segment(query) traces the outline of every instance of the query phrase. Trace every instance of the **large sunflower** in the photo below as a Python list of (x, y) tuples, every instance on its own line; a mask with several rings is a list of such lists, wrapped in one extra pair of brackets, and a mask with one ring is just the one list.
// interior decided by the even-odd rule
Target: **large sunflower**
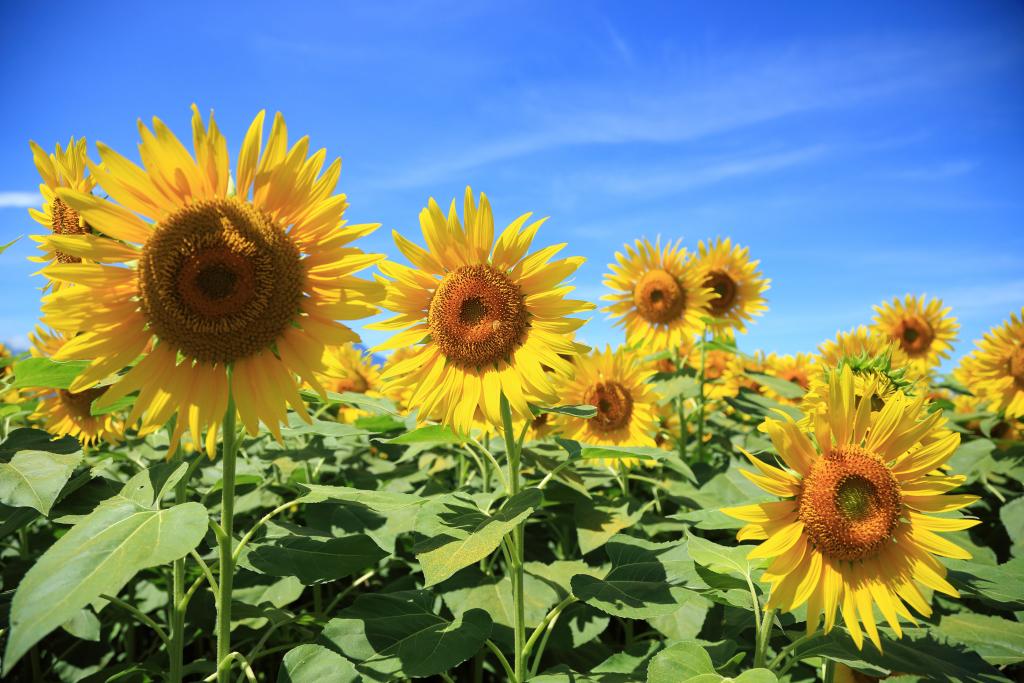
[(232, 395), (248, 433), (256, 434), (261, 420), (277, 437), (289, 405), (308, 420), (296, 375), (323, 393), (317, 375), (325, 346), (358, 340), (358, 335), (338, 321), (372, 316), (383, 288), (352, 274), (382, 259), (348, 245), (377, 227), (369, 224), (341, 228), (346, 196), (333, 194), (341, 167), (337, 159), (321, 174), (326, 154), (323, 149), (308, 158), (308, 137), (289, 147), (284, 119), (278, 113), (265, 148), (261, 153), (264, 113), (258, 114), (244, 139), (234, 175), (236, 191), (232, 193), (227, 146), (211, 115), (208, 129), (193, 106), (194, 158), (161, 121), (153, 119), (153, 133), (140, 122), (142, 168), (101, 144), (102, 167), (87, 165), (109, 200), (71, 189), (57, 189), (56, 196), (101, 234), (53, 236), (51, 240), (62, 252), (97, 263), (58, 263), (43, 270), (50, 278), (76, 284), (43, 298), (43, 322), (68, 333), (81, 332), (54, 354), (57, 359), (89, 358), (94, 362), (71, 384), (70, 391), (81, 392), (140, 358), (137, 364), (110, 386), (100, 402), (106, 405), (134, 391), (139, 392), (127, 424), (142, 418), (141, 432), (157, 429), (178, 413), (172, 448), (186, 428), (196, 444), (205, 430), (207, 453), (214, 453), (217, 429)]
[[(30, 259), (39, 262), (79, 263), (81, 258), (58, 248), (51, 239), (50, 235), (81, 235), (90, 233), (91, 229), (80, 214), (55, 194), (59, 188), (66, 188), (89, 194), (95, 186), (95, 177), (88, 172), (87, 141), (83, 138), (76, 140), (72, 137), (66, 148), (57, 143), (53, 154), (47, 154), (36, 142), (30, 142), (34, 163), (43, 181), (39, 188), (44, 202), (41, 210), (29, 209), (29, 214), (51, 234), (30, 237), (38, 243), (43, 255)], [(66, 283), (52, 279), (47, 286), (57, 289)]]
[(617, 252), (615, 256), (618, 264), (608, 264), (612, 272), (605, 276), (604, 285), (614, 291), (600, 298), (613, 303), (602, 309), (618, 319), (614, 326), (625, 328), (628, 344), (655, 350), (662, 350), (686, 344), (702, 327), (702, 318), (708, 315), (712, 291), (702, 284), (702, 274), (696, 266), (695, 260), (679, 242), (661, 247), (660, 239), (654, 244), (638, 239), (634, 245), (624, 244), (625, 253)]
[(924, 296), (916, 297), (908, 294), (902, 302), (897, 298), (874, 307), (876, 314), (874, 320), (873, 331), (892, 340), (906, 353), (918, 374), (923, 375), (928, 373), (944, 359), (948, 357), (959, 326), (957, 319), (949, 315), (950, 308), (943, 308), (941, 300), (932, 298), (929, 302)]
[(761, 315), (767, 308), (763, 294), (769, 287), (770, 279), (764, 278), (757, 268), (759, 261), (750, 261), (748, 248), (735, 245), (728, 239), (700, 242), (698, 246), (699, 254), (697, 263), (701, 271), (705, 286), (711, 288), (713, 293), (710, 303), (710, 314), (717, 320), (710, 328), (717, 334), (728, 334), (734, 331), (746, 332), (746, 323), (752, 320), (754, 315)]
[[(351, 342), (342, 345), (330, 346), (325, 349), (323, 358), (324, 368), (316, 374), (321, 384), (328, 391), (339, 393), (350, 392), (380, 397), (380, 366), (374, 363), (372, 355), (356, 347)], [(366, 415), (361, 409), (341, 406), (338, 417), (340, 421), (350, 423), (359, 417)]]
[[(589, 419), (566, 417), (559, 417), (559, 424), (565, 437), (590, 445), (656, 447), (654, 437), (658, 421), (658, 396), (647, 381), (651, 371), (635, 353), (621, 347), (614, 352), (608, 347), (603, 351), (596, 350), (578, 359), (574, 376), (564, 381), (559, 393), (563, 401), (569, 404), (591, 405), (597, 409), (596, 415)], [(627, 459), (621, 463), (627, 467), (636, 464), (639, 459)]]
[(975, 342), (976, 348), (962, 360), (955, 374), (974, 394), (983, 399), (991, 411), (1004, 414), (1008, 418), (1013, 419), (1024, 416), (1024, 307), (1019, 314), (1011, 314), (1009, 319), (1000, 326), (991, 329), (982, 339)]
[(856, 398), (852, 368), (846, 366), (830, 375), (825, 410), (815, 414), (813, 428), (805, 432), (792, 420), (767, 419), (761, 429), (770, 435), (784, 469), (769, 464), (752, 455), (746, 454), (759, 472), (743, 472), (753, 483), (784, 500), (724, 509), (727, 514), (749, 523), (738, 532), (738, 539), (763, 541), (748, 557), (772, 559), (762, 579), (772, 585), (767, 607), (792, 611), (807, 602), (807, 631), (813, 634), (824, 616), (825, 633), (833, 628), (838, 608), (858, 648), (862, 646), (864, 633), (880, 649), (873, 604), (900, 637), (900, 617), (914, 621), (908, 605), (927, 618), (932, 611), (916, 583), (957, 598), (959, 594), (945, 578), (946, 570), (932, 555), (969, 560), (970, 554), (936, 533), (963, 530), (977, 524), (977, 520), (931, 514), (954, 511), (978, 500), (973, 495), (947, 495), (965, 479), (938, 471), (958, 447), (960, 435), (943, 428), (944, 419), (940, 411), (930, 412), (924, 398), (911, 399), (900, 393), (889, 400), (879, 412), (871, 411), (871, 401)]
[(385, 370), (385, 393), (398, 391), (400, 386), (414, 388), (409, 405), (419, 409), (419, 419), (435, 418), (465, 434), (476, 424), (500, 425), (500, 395), (505, 393), (517, 421), (533, 420), (529, 403), (553, 405), (561, 400), (553, 385), (557, 376), (572, 374), (572, 364), (566, 360), (587, 350), (572, 340), (573, 334), (586, 320), (568, 316), (594, 308), (590, 303), (565, 298), (574, 288), (563, 283), (584, 262), (582, 256), (550, 261), (565, 245), (554, 245), (526, 255), (542, 220), (526, 224), (532, 214), (524, 214), (511, 223), (495, 241), (493, 217), (487, 197), (481, 193), (479, 207), (467, 186), (462, 226), (453, 200), (447, 216), (432, 198), (419, 215), (427, 250), (394, 233), (395, 244), (413, 266), (385, 262), (379, 267), (391, 280), (386, 280), (387, 294), (383, 306), (397, 315), (369, 327), (397, 332), (380, 349), (416, 348), (417, 353)]
[[(61, 389), (32, 389), (29, 393), (40, 400), (30, 419), (42, 422), (45, 430), (56, 437), (71, 436), (77, 438), (85, 447), (104, 441), (113, 445), (121, 441), (124, 428), (123, 422), (112, 414), (92, 416), (92, 403), (104, 393), (105, 388), (93, 388), (78, 392)], [(32, 344), (31, 353), (33, 357), (53, 357), (68, 341), (63, 335), (37, 327), (34, 333), (29, 334)]]

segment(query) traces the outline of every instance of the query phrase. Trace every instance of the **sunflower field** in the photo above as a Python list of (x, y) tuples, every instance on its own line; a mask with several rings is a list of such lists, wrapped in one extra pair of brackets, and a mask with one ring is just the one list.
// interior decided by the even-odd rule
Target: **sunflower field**
[[(41, 180), (36, 236), (43, 313), (29, 351), (0, 359), (0, 638), (4, 681), (190, 681), (615, 683), (1024, 680), (1024, 310), (1007, 312), (947, 376), (939, 373), (959, 336), (955, 314), (938, 299), (898, 293), (812, 352), (785, 356), (739, 348), (739, 335), (766, 313), (770, 266), (730, 239), (627, 243), (610, 258), (602, 301), (574, 299), (572, 244), (531, 248), (545, 221), (526, 213), (497, 231), (488, 198), (469, 189), (445, 211), (433, 198), (418, 212), (422, 235), (394, 233), (394, 254), (365, 253), (359, 241), (380, 226), (346, 224), (339, 162), (289, 136), (283, 117), (256, 115), (233, 160), (215, 121), (193, 108), (191, 149), (159, 120), (140, 126), (139, 165), (105, 145), (30, 146)], [(589, 316), (609, 315), (622, 330), (618, 347), (588, 348), (577, 333)], [(388, 340), (368, 350), (359, 333), (367, 318)]]

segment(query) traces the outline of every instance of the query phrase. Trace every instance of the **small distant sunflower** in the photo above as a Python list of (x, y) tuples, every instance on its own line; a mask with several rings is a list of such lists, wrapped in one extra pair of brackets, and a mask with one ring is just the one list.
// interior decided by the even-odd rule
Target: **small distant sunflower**
[[(410, 400), (416, 387), (409, 385), (397, 385), (392, 383), (380, 385), (382, 393), (393, 402), (400, 412), (406, 413), (411, 411)], [(407, 346), (394, 350), (385, 360), (380, 376), (387, 375), (394, 366), (403, 361), (416, 355), (418, 351), (415, 347)]]
[[(105, 388), (92, 388), (77, 392), (61, 389), (54, 390), (46, 389), (30, 390), (31, 394), (40, 399), (35, 411), (29, 418), (42, 422), (45, 430), (56, 437), (71, 436), (78, 439), (84, 446), (91, 446), (103, 441), (114, 445), (123, 439), (124, 423), (112, 414), (92, 416), (92, 403), (105, 392)], [(32, 343), (31, 353), (33, 357), (51, 357), (68, 342), (63, 335), (37, 327), (34, 333), (29, 335)]]
[(140, 122), (142, 168), (100, 143), (101, 168), (87, 161), (92, 176), (110, 199), (67, 188), (58, 188), (55, 195), (99, 234), (52, 236), (50, 240), (63, 252), (91, 263), (55, 263), (42, 271), (52, 279), (75, 284), (44, 297), (43, 323), (68, 333), (81, 332), (54, 354), (57, 359), (89, 359), (93, 363), (71, 384), (70, 391), (82, 392), (140, 359), (108, 389), (99, 402), (105, 406), (136, 390), (139, 394), (126, 424), (141, 420), (141, 434), (163, 427), (172, 415), (179, 415), (171, 441), (172, 451), (187, 429), (194, 444), (204, 440), (207, 454), (214, 454), (218, 426), (226, 411), (230, 390), (245, 428), (255, 436), (261, 421), (280, 439), (280, 424), (286, 422), (289, 404), (302, 419), (310, 419), (298, 391), (302, 380), (324, 393), (317, 378), (325, 346), (359, 340), (357, 334), (339, 321), (370, 317), (383, 288), (352, 275), (382, 259), (349, 244), (378, 227), (374, 225), (342, 226), (346, 197), (334, 193), (340, 171), (340, 159), (323, 171), (324, 149), (308, 157), (308, 137), (289, 147), (284, 118), (278, 114), (262, 154), (264, 112), (258, 114), (246, 134), (233, 177), (237, 190), (232, 192), (227, 145), (211, 115), (208, 128), (193, 106), (194, 157), (160, 120), (154, 118), (152, 132)]
[(950, 308), (943, 308), (941, 300), (934, 298), (927, 302), (924, 296), (916, 297), (908, 294), (902, 302), (897, 298), (874, 307), (876, 314), (873, 327), (874, 332), (888, 337), (898, 344), (907, 355), (919, 374), (926, 374), (948, 356), (959, 327), (957, 319), (949, 315)]
[[(735, 396), (739, 393), (740, 385), (739, 376), (743, 369), (742, 360), (735, 354), (723, 349), (705, 349), (703, 362), (704, 366), (705, 385), (704, 396), (710, 399), (718, 399)], [(699, 373), (701, 368), (701, 352), (699, 346), (690, 350), (688, 364)]]
[(698, 246), (699, 251), (698, 264), (703, 276), (705, 286), (711, 288), (713, 293), (710, 303), (710, 315), (718, 320), (710, 329), (717, 334), (730, 334), (733, 330), (746, 332), (746, 323), (752, 321), (753, 316), (762, 314), (767, 308), (763, 294), (769, 287), (770, 279), (764, 278), (757, 268), (759, 261), (750, 261), (748, 248), (735, 245), (728, 239), (700, 242)]
[[(324, 368), (315, 374), (324, 388), (329, 392), (341, 393), (350, 392), (380, 397), (380, 366), (374, 363), (372, 355), (355, 347), (351, 342), (326, 348), (322, 359)], [(349, 424), (367, 413), (361, 409), (342, 406), (339, 410), (338, 420)]]
[(901, 393), (886, 402), (881, 411), (871, 412), (871, 400), (856, 400), (853, 370), (847, 365), (830, 375), (825, 410), (814, 415), (813, 429), (804, 431), (791, 419), (767, 419), (763, 425), (786, 469), (781, 469), (745, 453), (758, 472), (742, 471), (753, 483), (784, 500), (724, 509), (727, 514), (746, 522), (737, 539), (764, 541), (750, 552), (749, 558), (773, 558), (762, 578), (771, 585), (767, 607), (792, 611), (807, 603), (807, 633), (816, 632), (824, 613), (824, 629), (827, 634), (834, 626), (838, 609), (858, 648), (862, 647), (864, 633), (881, 650), (873, 606), (877, 607), (898, 637), (902, 636), (900, 617), (913, 621), (908, 605), (927, 618), (932, 611), (916, 583), (956, 598), (959, 592), (945, 579), (946, 569), (932, 555), (969, 560), (970, 554), (936, 533), (964, 530), (979, 523), (971, 518), (931, 516), (956, 510), (978, 500), (974, 495), (946, 495), (965, 479), (937, 472), (959, 446), (959, 435), (944, 428), (942, 412), (929, 412), (925, 398), (910, 399)]
[(975, 342), (976, 348), (963, 360), (956, 375), (974, 394), (982, 398), (991, 411), (1004, 414), (1008, 418), (1013, 419), (1024, 416), (1024, 307), (1019, 314), (1011, 314), (1010, 318), (1000, 326), (991, 329), (982, 339)]
[[(772, 376), (788, 381), (799, 386), (805, 390), (809, 389), (812, 379), (818, 372), (815, 366), (815, 358), (812, 354), (798, 353), (794, 355), (777, 356), (771, 353), (766, 362), (768, 373)], [(780, 401), (792, 401), (780, 396), (767, 387), (768, 395)]]
[(380, 265), (388, 291), (383, 306), (397, 315), (368, 327), (396, 332), (379, 350), (415, 347), (416, 353), (384, 371), (385, 393), (404, 387), (414, 388), (409, 404), (419, 410), (419, 419), (435, 418), (464, 434), (479, 424), (501, 426), (500, 395), (505, 393), (516, 421), (533, 420), (530, 404), (555, 405), (561, 402), (553, 384), (558, 376), (572, 374), (572, 364), (564, 358), (584, 353), (588, 347), (573, 342), (573, 334), (586, 320), (569, 316), (594, 308), (590, 303), (565, 298), (574, 288), (563, 283), (585, 261), (581, 256), (550, 261), (565, 245), (554, 245), (526, 255), (543, 219), (523, 227), (532, 214), (524, 214), (512, 222), (494, 242), (494, 220), (487, 197), (481, 193), (479, 207), (467, 186), (462, 226), (453, 200), (447, 216), (432, 198), (419, 215), (427, 250), (394, 232), (395, 243), (413, 267), (387, 262)]
[[(0, 343), (0, 359), (4, 364), (0, 366), (0, 391), (2, 391), (2, 384), (6, 381), (13, 375), (12, 354), (10, 350), (2, 343)], [(16, 403), (19, 399), (19, 392), (15, 389), (6, 392), (0, 393), (0, 403)]]
[[(990, 415), (985, 409), (985, 403), (983, 399), (969, 394), (959, 394), (952, 399), (955, 414), (962, 417), (958, 420), (963, 426), (979, 435), (983, 435), (982, 428), (982, 417), (986, 418)], [(1002, 446), (1008, 446), (1024, 440), (1024, 423), (1014, 419), (1001, 419), (990, 426), (988, 435), (994, 441)]]
[[(30, 142), (35, 165), (43, 181), (40, 186), (43, 202), (41, 210), (29, 209), (31, 217), (45, 227), (50, 234), (30, 237), (37, 242), (44, 255), (30, 258), (34, 261), (48, 263), (79, 263), (82, 259), (58, 248), (50, 236), (71, 236), (88, 234), (92, 231), (81, 215), (55, 194), (59, 188), (66, 188), (86, 194), (92, 193), (96, 181), (88, 172), (87, 140), (83, 138), (76, 140), (72, 137), (66, 148), (57, 143), (53, 154), (47, 154), (36, 142)], [(46, 286), (58, 289), (67, 283), (52, 279)]]
[(702, 284), (702, 275), (693, 256), (678, 242), (661, 247), (659, 238), (654, 245), (645, 240), (636, 240), (634, 245), (624, 244), (625, 253), (615, 253), (617, 264), (608, 264), (611, 272), (604, 277), (604, 285), (614, 292), (600, 297), (613, 303), (602, 309), (618, 319), (614, 326), (625, 328), (628, 344), (655, 350), (662, 350), (687, 343), (703, 326), (701, 318), (708, 315), (712, 291)]
[[(603, 351), (596, 351), (577, 359), (575, 375), (564, 383), (559, 392), (565, 403), (595, 406), (597, 414), (589, 419), (567, 417), (559, 421), (566, 437), (589, 445), (655, 447), (653, 436), (657, 421), (657, 407), (658, 397), (646, 381), (649, 371), (635, 354), (620, 347), (614, 353), (609, 346)], [(635, 458), (615, 462), (629, 467), (645, 461)]]

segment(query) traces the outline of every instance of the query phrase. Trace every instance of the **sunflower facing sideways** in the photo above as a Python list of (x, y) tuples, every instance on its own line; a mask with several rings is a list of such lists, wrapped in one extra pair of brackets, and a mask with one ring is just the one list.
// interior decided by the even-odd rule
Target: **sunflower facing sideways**
[(907, 355), (918, 374), (925, 375), (949, 355), (959, 327), (957, 319), (949, 315), (950, 308), (944, 308), (940, 299), (926, 300), (925, 296), (915, 297), (908, 294), (903, 301), (898, 298), (874, 307), (876, 312), (872, 331), (894, 340)]
[(764, 278), (757, 268), (759, 261), (750, 261), (748, 248), (735, 245), (728, 239), (700, 242), (698, 246), (699, 254), (697, 263), (701, 271), (705, 286), (711, 288), (713, 293), (710, 303), (710, 315), (717, 320), (709, 327), (713, 333), (729, 335), (734, 331), (745, 332), (747, 323), (756, 315), (761, 315), (767, 308), (763, 294), (769, 287), (770, 279)]
[[(576, 373), (560, 387), (560, 395), (566, 404), (593, 405), (597, 411), (595, 416), (589, 419), (559, 416), (559, 424), (565, 437), (593, 446), (621, 446), (656, 447), (654, 436), (658, 420), (658, 396), (646, 380), (650, 375), (650, 369), (637, 354), (621, 347), (613, 352), (609, 346), (603, 351), (596, 350), (576, 360)], [(638, 457), (614, 461), (628, 468), (642, 462)], [(615, 464), (609, 461), (603, 462), (608, 465)]]
[(976, 341), (976, 349), (963, 359), (955, 374), (974, 394), (983, 400), (990, 411), (1004, 414), (1009, 419), (1024, 417), (1024, 307), (1019, 314), (1011, 314), (1009, 320), (985, 334), (982, 340)]
[(954, 516), (931, 516), (956, 510), (977, 501), (977, 496), (947, 494), (965, 479), (938, 471), (959, 445), (960, 435), (945, 429), (941, 411), (929, 412), (925, 398), (910, 399), (901, 393), (888, 400), (880, 411), (872, 412), (870, 400), (856, 399), (852, 369), (848, 366), (830, 373), (825, 409), (815, 414), (813, 428), (805, 432), (791, 419), (767, 419), (763, 424), (785, 469), (745, 453), (758, 472), (742, 471), (756, 485), (784, 500), (726, 509), (722, 511), (747, 523), (738, 533), (738, 540), (764, 541), (749, 553), (750, 558), (770, 558), (763, 580), (771, 584), (767, 607), (791, 611), (807, 603), (807, 633), (816, 631), (823, 618), (826, 634), (834, 627), (838, 610), (858, 648), (863, 647), (864, 633), (881, 650), (874, 610), (875, 605), (898, 637), (902, 636), (900, 618), (914, 621), (908, 606), (927, 618), (932, 611), (917, 584), (956, 598), (960, 593), (945, 579), (946, 569), (932, 555), (969, 560), (970, 554), (936, 533), (961, 531), (977, 524), (977, 520)]
[[(66, 188), (88, 194), (95, 187), (95, 178), (88, 174), (87, 141), (83, 138), (76, 140), (72, 137), (66, 148), (57, 143), (54, 153), (48, 155), (36, 142), (30, 142), (34, 163), (43, 181), (39, 188), (43, 199), (42, 210), (29, 209), (30, 215), (53, 235), (82, 235), (91, 233), (91, 229), (82, 216), (55, 194), (59, 188)], [(34, 261), (45, 263), (79, 263), (81, 258), (62, 250), (51, 241), (48, 235), (30, 237), (38, 243), (43, 255), (29, 258)], [(67, 283), (57, 280), (51, 280), (46, 288), (58, 289)]]
[(637, 240), (634, 245), (624, 244), (625, 253), (615, 253), (617, 264), (608, 264), (611, 272), (604, 277), (604, 285), (614, 292), (603, 296), (601, 300), (613, 302), (602, 309), (618, 319), (614, 326), (625, 328), (627, 343), (656, 351), (688, 344), (695, 333), (702, 329), (702, 318), (708, 315), (713, 291), (702, 284), (702, 276), (693, 258), (679, 242), (660, 246), (660, 239), (653, 244), (645, 240)]
[(325, 393), (315, 374), (322, 369), (324, 347), (359, 340), (341, 321), (373, 316), (382, 287), (353, 275), (383, 258), (349, 246), (377, 225), (341, 226), (346, 196), (334, 194), (340, 171), (340, 159), (324, 169), (325, 150), (307, 157), (310, 143), (305, 136), (289, 148), (284, 118), (278, 113), (264, 149), (263, 142), (264, 112), (257, 115), (244, 138), (234, 175), (236, 191), (231, 191), (227, 144), (211, 115), (208, 128), (193, 106), (194, 157), (160, 120), (154, 119), (152, 132), (139, 122), (141, 167), (100, 143), (101, 167), (87, 162), (93, 177), (109, 199), (62, 187), (55, 194), (98, 234), (50, 236), (50, 244), (88, 263), (57, 263), (42, 270), (49, 279), (75, 284), (44, 297), (42, 322), (74, 336), (53, 356), (57, 359), (85, 359), (93, 361), (68, 389), (79, 393), (137, 361), (109, 387), (99, 403), (105, 406), (135, 391), (139, 392), (127, 424), (141, 420), (141, 434), (162, 427), (174, 413), (179, 415), (171, 441), (172, 450), (186, 429), (197, 445), (205, 432), (205, 451), (213, 456), (218, 426), (232, 396), (247, 432), (256, 435), (261, 421), (278, 437), (289, 405), (304, 419), (310, 419), (298, 391), (303, 381)]
[[(114, 445), (122, 440), (124, 424), (112, 414), (92, 416), (92, 403), (104, 393), (104, 388), (92, 388), (77, 392), (61, 389), (53, 390), (49, 389), (29, 390), (29, 395), (35, 394), (40, 400), (31, 419), (42, 421), (44, 429), (55, 437), (71, 436), (76, 438), (85, 446), (91, 446), (103, 441)], [(31, 353), (33, 357), (52, 357), (67, 341), (63, 335), (37, 327), (29, 336), (32, 343)]]
[(529, 404), (556, 405), (561, 401), (554, 384), (558, 376), (572, 374), (572, 363), (567, 360), (588, 349), (572, 340), (574, 333), (586, 320), (569, 316), (594, 308), (590, 303), (565, 298), (574, 288), (563, 283), (585, 260), (580, 257), (551, 260), (565, 245), (550, 246), (526, 255), (543, 219), (527, 224), (531, 214), (524, 214), (509, 224), (495, 242), (493, 217), (487, 197), (481, 193), (478, 206), (471, 189), (466, 187), (462, 224), (453, 201), (447, 216), (432, 198), (419, 215), (427, 250), (394, 232), (395, 244), (413, 266), (384, 262), (379, 267), (386, 277), (387, 296), (382, 306), (397, 315), (367, 327), (395, 332), (378, 350), (414, 347), (417, 352), (384, 371), (385, 395), (407, 387), (413, 389), (409, 402), (421, 419), (436, 419), (465, 434), (476, 424), (501, 425), (500, 398), (504, 392), (516, 421), (533, 420)]
[[(357, 348), (351, 343), (341, 345), (326, 347), (323, 358), (324, 369), (316, 374), (321, 384), (328, 391), (338, 393), (350, 392), (379, 397), (380, 377), (380, 367), (374, 363), (371, 355)], [(339, 410), (338, 419), (348, 424), (366, 413), (360, 409), (343, 406)]]

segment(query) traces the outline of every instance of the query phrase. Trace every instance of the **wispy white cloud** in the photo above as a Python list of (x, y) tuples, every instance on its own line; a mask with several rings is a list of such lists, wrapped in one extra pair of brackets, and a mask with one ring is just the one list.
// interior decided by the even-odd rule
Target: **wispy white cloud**
[(6, 191), (0, 191), (0, 208), (24, 208), (35, 207), (40, 201), (38, 193), (34, 192)]
[(969, 174), (979, 166), (977, 162), (966, 160), (951, 161), (943, 162), (930, 166), (923, 166), (898, 170), (887, 174), (889, 177), (899, 180), (931, 182), (949, 179)]

